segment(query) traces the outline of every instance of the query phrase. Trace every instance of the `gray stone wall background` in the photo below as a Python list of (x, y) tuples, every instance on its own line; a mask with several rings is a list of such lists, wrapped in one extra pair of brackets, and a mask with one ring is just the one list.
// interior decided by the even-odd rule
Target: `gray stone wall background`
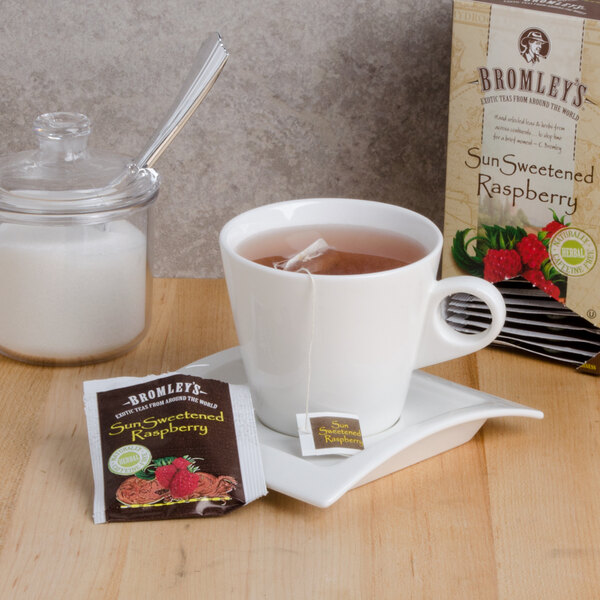
[(292, 198), (331, 196), (371, 199), (410, 207), (443, 224), (445, 156), (451, 29), (451, 0), (302, 0), (144, 0), (62, 1), (0, 0), (0, 154), (33, 148), (36, 143), (30, 127), (37, 114), (54, 111), (84, 112), (93, 122), (91, 145), (134, 157), (169, 107), (207, 33), (219, 30), (232, 56), (211, 93), (158, 162), (163, 184), (156, 208), (155, 275), (165, 277), (218, 277), (222, 275), (217, 240), (219, 230), (230, 217), (254, 206)]

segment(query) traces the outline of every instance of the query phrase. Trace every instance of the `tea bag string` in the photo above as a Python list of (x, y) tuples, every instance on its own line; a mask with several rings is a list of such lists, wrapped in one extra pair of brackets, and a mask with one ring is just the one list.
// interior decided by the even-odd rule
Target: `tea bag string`
[(307, 381), (306, 386), (305, 409), (304, 432), (309, 432), (309, 408), (311, 384), (312, 362), (312, 356), (313, 346), (316, 328), (316, 289), (315, 280), (312, 273), (305, 267), (301, 267), (297, 272), (305, 272), (309, 277), (311, 286), (310, 290), (311, 294), (311, 326), (307, 357)]

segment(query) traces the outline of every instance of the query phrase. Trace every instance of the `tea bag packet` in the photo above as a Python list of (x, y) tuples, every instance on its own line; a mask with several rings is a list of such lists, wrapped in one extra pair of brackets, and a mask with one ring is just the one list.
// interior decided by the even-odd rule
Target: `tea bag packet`
[(309, 456), (333, 454), (348, 456), (364, 450), (364, 446), (358, 416), (345, 413), (319, 412), (296, 414), (302, 456)]
[(95, 489), (93, 513), (94, 523), (193, 517), (219, 516), (267, 494), (251, 398), (247, 387), (179, 373), (169, 374), (139, 378), (128, 377), (84, 382), (84, 400)]
[[(557, 302), (543, 291), (533, 288), (531, 283), (520, 277), (495, 284), (504, 298), (507, 310), (505, 325), (493, 344), (523, 351), (584, 369), (584, 365), (595, 364), (595, 357), (600, 355), (600, 330), (588, 321), (562, 304)], [(487, 305), (477, 298), (467, 294), (459, 294), (450, 299), (444, 318), (457, 330), (468, 333), (477, 333), (486, 329), (490, 320), (490, 314)]]

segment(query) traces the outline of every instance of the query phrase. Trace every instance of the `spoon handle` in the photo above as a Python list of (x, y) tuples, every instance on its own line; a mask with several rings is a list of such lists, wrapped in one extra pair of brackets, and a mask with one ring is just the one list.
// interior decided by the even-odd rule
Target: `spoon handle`
[(206, 96), (221, 72), (229, 56), (218, 33), (213, 33), (202, 45), (179, 95), (168, 112), (168, 115), (151, 137), (145, 148), (133, 163), (139, 168), (152, 167), (163, 152), (182, 128), (198, 106)]

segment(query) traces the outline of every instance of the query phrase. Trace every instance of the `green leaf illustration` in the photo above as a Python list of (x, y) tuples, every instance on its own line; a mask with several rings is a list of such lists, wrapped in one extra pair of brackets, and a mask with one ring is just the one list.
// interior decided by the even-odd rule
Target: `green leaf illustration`
[(472, 229), (464, 229), (456, 232), (451, 249), (452, 255), (458, 267), (464, 271), (472, 275), (482, 277), (483, 275), (483, 267), (482, 256), (476, 246), (474, 246), (475, 255), (468, 254), (468, 246), (477, 241), (478, 237), (474, 236), (467, 240), (466, 236)]

